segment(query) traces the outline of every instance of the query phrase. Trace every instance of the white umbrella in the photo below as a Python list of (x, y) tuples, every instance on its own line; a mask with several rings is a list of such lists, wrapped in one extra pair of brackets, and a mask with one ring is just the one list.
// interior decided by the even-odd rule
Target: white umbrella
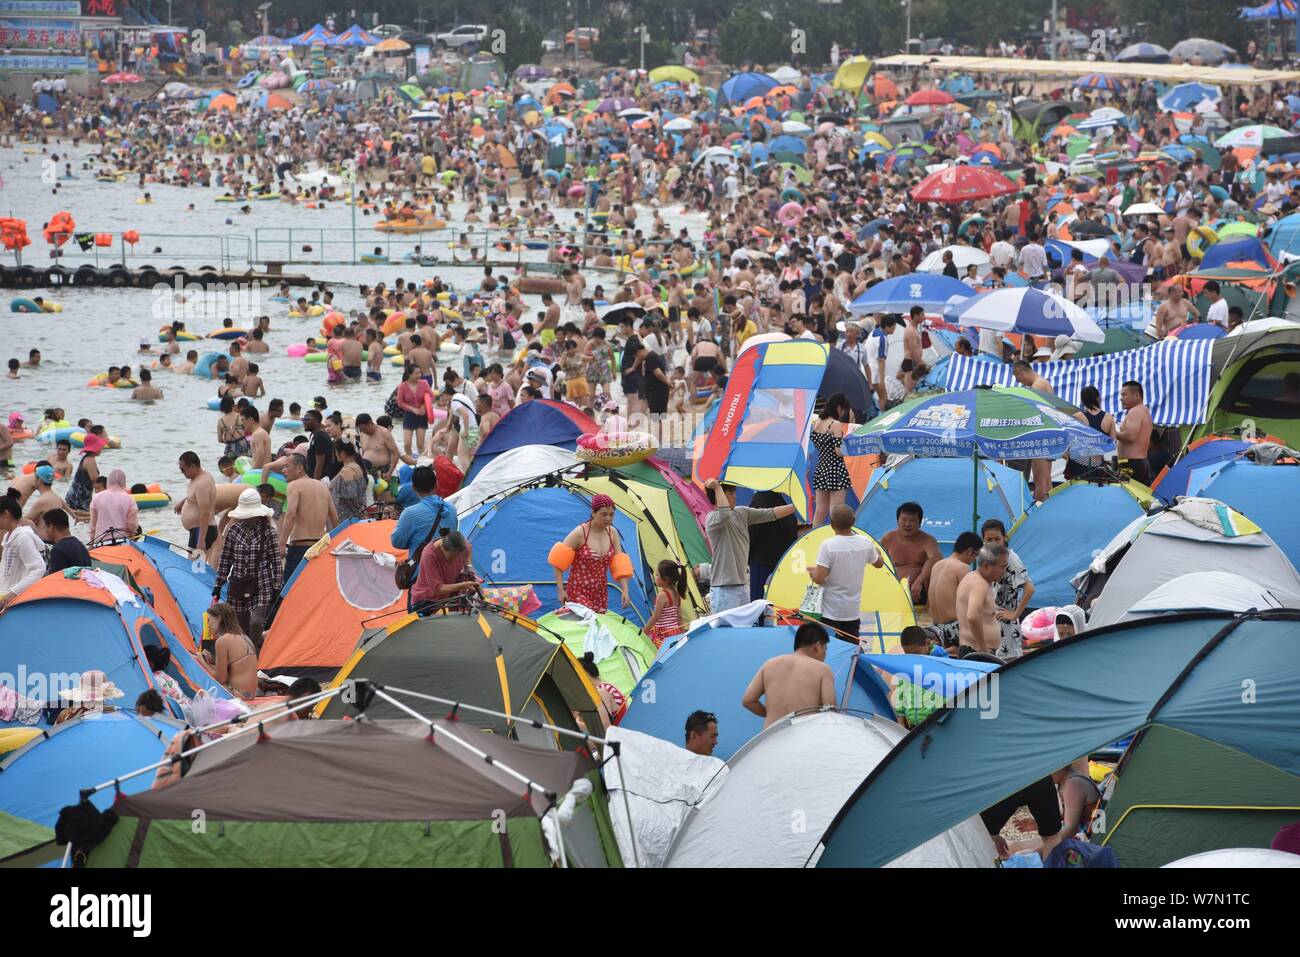
[(918, 268), (917, 272), (926, 272), (941, 273), (944, 267), (943, 252), (952, 252), (955, 264), (960, 272), (964, 272), (969, 265), (974, 264), (981, 275), (988, 272), (990, 267), (990, 258), (982, 249), (966, 246), (949, 246), (934, 252), (923, 259)]
[(794, 120), (782, 121), (781, 126), (782, 133), (795, 135), (811, 133), (813, 128), (804, 122)]
[(631, 107), (618, 112), (617, 115), (621, 118), (641, 118), (652, 115), (644, 109), (637, 107)]
[(797, 69), (789, 65), (784, 65), (767, 75), (775, 80), (780, 84), (784, 85), (788, 84), (793, 85), (797, 85), (804, 75)]
[(676, 132), (682, 132), (692, 130), (693, 124), (689, 119), (682, 117), (677, 117), (664, 124), (663, 129), (667, 131)]
[(1012, 332), (1055, 337), (1063, 334), (1072, 339), (1101, 343), (1106, 336), (1094, 320), (1080, 307), (1058, 295), (1030, 287), (999, 288), (986, 294), (973, 296), (947, 308), (944, 314), (945, 321), (958, 325), (965, 325), (1002, 332)]
[(1166, 211), (1156, 204), (1149, 202), (1141, 202), (1129, 206), (1123, 213), (1124, 216), (1135, 215), (1163, 215)]

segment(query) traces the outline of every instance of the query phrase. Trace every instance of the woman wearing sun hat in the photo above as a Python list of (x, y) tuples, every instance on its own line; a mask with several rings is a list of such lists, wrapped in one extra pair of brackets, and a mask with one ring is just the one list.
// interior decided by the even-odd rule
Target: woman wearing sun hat
[(84, 436), (82, 454), (65, 499), (69, 508), (81, 513), (88, 513), (93, 495), (94, 482), (100, 475), (97, 464), (97, 457), (107, 446), (106, 440), (91, 431)]
[[(621, 592), (623, 609), (629, 606), (628, 581), (633, 575), (632, 563), (622, 546), (617, 530), (613, 526), (616, 505), (608, 495), (598, 494), (591, 499), (591, 519), (572, 530), (566, 538), (552, 547), (548, 559), (555, 572), (557, 599), (561, 604), (568, 602), (584, 605), (599, 614), (608, 610), (607, 585), (607, 571), (618, 582)], [(567, 585), (564, 580), (566, 570), (569, 574)]]
[(221, 550), (213, 596), (219, 599), (223, 585), (228, 584), (227, 602), (234, 610), (240, 626), (251, 639), (256, 647), (260, 648), (263, 624), (266, 613), (279, 591), (282, 583), (282, 566), (280, 561), (278, 536), (270, 520), (274, 510), (263, 504), (257, 489), (249, 488), (240, 493), (237, 506), (228, 513), (229, 524)]

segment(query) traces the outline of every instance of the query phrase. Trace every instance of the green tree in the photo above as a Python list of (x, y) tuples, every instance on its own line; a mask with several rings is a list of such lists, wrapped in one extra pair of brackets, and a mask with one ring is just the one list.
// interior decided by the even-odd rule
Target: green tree
[(758, 5), (745, 5), (734, 11), (718, 24), (719, 54), (724, 62), (736, 65), (748, 62), (767, 63), (788, 61), (791, 57), (791, 29), (786, 19)]
[(540, 62), (542, 55), (542, 31), (539, 27), (517, 10), (508, 9), (497, 13), (490, 23), (486, 49), (500, 57), (511, 74), (521, 65)]

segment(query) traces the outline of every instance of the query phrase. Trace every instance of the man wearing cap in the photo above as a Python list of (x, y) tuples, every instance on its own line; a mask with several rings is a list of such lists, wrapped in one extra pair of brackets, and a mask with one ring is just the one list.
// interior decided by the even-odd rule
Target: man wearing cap
[(529, 369), (526, 375), (526, 384), (538, 390), (544, 398), (551, 398), (551, 381), (552, 377), (549, 369), (540, 365)]
[(30, 475), (21, 475), (10, 488), (19, 492), (18, 504), (23, 505), (30, 501), (33, 491), (40, 494), (27, 510), (25, 516), (40, 532), (40, 516), (54, 507), (65, 508), (63, 501), (53, 490), (52, 486), (56, 476), (54, 467), (42, 459)]

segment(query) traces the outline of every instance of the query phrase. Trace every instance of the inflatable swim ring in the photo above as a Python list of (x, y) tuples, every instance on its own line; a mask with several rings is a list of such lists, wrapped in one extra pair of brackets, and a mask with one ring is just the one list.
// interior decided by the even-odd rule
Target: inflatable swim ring
[(371, 264), (388, 264), (390, 261), (387, 256), (372, 254), (363, 254), (359, 257), (362, 263)]
[(306, 343), (295, 343), (286, 347), (286, 353), (291, 357), (296, 357), (300, 358), (306, 356), (308, 352), (308, 348)]
[(659, 449), (654, 436), (644, 432), (624, 432), (620, 433), (588, 433), (579, 437), (574, 455), (578, 460), (602, 466), (613, 467), (635, 464), (654, 454)]
[(15, 313), (60, 313), (64, 310), (62, 305), (54, 302), (46, 302), (42, 305), (27, 297), (16, 297), (10, 301), (10, 312)]
[(249, 330), (237, 328), (224, 328), (210, 332), (206, 337), (210, 339), (233, 340), (246, 338), (249, 334)]
[(207, 143), (215, 150), (223, 150), (228, 143), (224, 134), (218, 132), (211, 135)]
[[(108, 372), (97, 374), (86, 385), (90, 387), (107, 387)], [(113, 388), (130, 388), (134, 389), (138, 384), (133, 380), (126, 378), (122, 378), (113, 384)]]
[(170, 496), (162, 490), (158, 483), (147, 485), (148, 491), (144, 493), (132, 493), (132, 497), (136, 502), (139, 509), (151, 509), (162, 508), (170, 505), (172, 500)]
[[(188, 331), (179, 331), (176, 336), (176, 341), (183, 342), (199, 341), (199, 337), (195, 334)], [(167, 336), (170, 331), (170, 327), (165, 327), (159, 331), (158, 340), (161, 344), (167, 342)]]
[(1186, 244), (1189, 253), (1193, 259), (1199, 261), (1204, 257), (1206, 250), (1218, 240), (1218, 235), (1216, 231), (1208, 226), (1201, 225), (1190, 230), (1186, 240)]
[(279, 429), (293, 430), (298, 431), (302, 429), (302, 424), (301, 420), (289, 419), (277, 419), (274, 423), (273, 427)]
[(791, 201), (781, 206), (777, 213), (777, 218), (780, 223), (788, 228), (796, 228), (805, 216), (803, 207), (799, 203)]
[(781, 198), (783, 202), (791, 202), (802, 203), (803, 199), (802, 192), (792, 187), (782, 191)]

